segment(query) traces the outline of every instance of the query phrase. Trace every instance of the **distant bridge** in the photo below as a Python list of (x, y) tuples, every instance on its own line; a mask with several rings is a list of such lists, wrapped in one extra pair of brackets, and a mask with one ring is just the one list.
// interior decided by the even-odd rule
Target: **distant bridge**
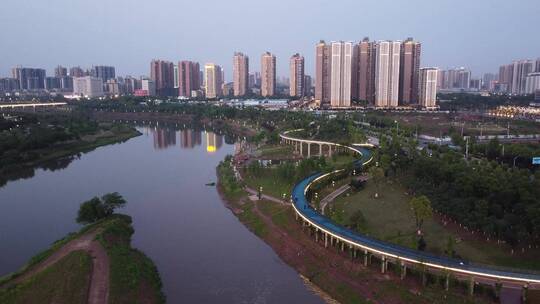
[(54, 102), (52, 103), (22, 103), (4, 104), (0, 104), (0, 110), (5, 109), (25, 108), (34, 107), (32, 108), (41, 107), (46, 107), (63, 106), (68, 104), (64, 102)]

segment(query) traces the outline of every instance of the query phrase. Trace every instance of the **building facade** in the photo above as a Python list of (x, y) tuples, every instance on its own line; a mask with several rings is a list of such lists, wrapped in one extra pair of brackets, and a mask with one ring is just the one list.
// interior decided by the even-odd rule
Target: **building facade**
[(353, 63), (355, 60), (355, 49), (352, 42), (331, 42), (331, 65), (330, 88), (330, 106), (336, 108), (351, 107), (353, 77), (354, 73), (353, 68)]
[(153, 81), (155, 85), (156, 89), (156, 96), (172, 96), (176, 95), (174, 87), (174, 65), (172, 62), (160, 60), (152, 60), (150, 70), (150, 77)]
[(200, 67), (199, 63), (190, 61), (182, 61), (178, 63), (178, 74), (177, 76), (178, 80), (178, 84), (179, 96), (187, 97), (191, 97), (192, 90), (193, 91), (199, 90), (201, 86), (199, 81)]
[(400, 53), (399, 99), (399, 100), (402, 105), (408, 105), (418, 103), (418, 94), (419, 84), (418, 79), (419, 75), (421, 51), (421, 45), (419, 42), (415, 42), (412, 38), (409, 38), (402, 43)]
[(290, 74), (289, 95), (292, 97), (301, 97), (306, 95), (305, 81), (306, 79), (305, 72), (305, 68), (304, 63), (305, 65), (304, 57), (297, 53), (290, 58)]
[(115, 68), (111, 66), (93, 66), (91, 70), (90, 76), (103, 79), (102, 80), (105, 84), (108, 80), (113, 79), (116, 77)]
[(275, 93), (276, 85), (276, 57), (269, 52), (265, 52), (261, 57), (261, 95), (264, 97), (274, 96), (276, 92)]
[(380, 41), (376, 43), (375, 50), (375, 107), (380, 108), (386, 108), (397, 107), (399, 103), (399, 80), (401, 49), (401, 41)]
[(30, 68), (19, 67), (12, 68), (12, 77), (18, 80), (19, 84), (21, 90), (38, 90), (45, 89), (46, 72), (44, 69)]
[(222, 96), (222, 86), (223, 82), (222, 77), (222, 70), (220, 66), (212, 63), (207, 63), (204, 70), (205, 72), (205, 91), (206, 97), (211, 99), (218, 98)]
[(374, 43), (370, 42), (368, 38), (364, 38), (357, 46), (358, 50), (357, 63), (357, 83), (356, 88), (357, 92), (356, 95), (357, 99), (362, 101), (366, 101), (372, 105), (374, 101), (375, 92), (375, 56)]
[(419, 70), (419, 105), (424, 108), (428, 109), (432, 109), (437, 106), (436, 101), (437, 90), (438, 68), (423, 68)]
[(316, 46), (316, 63), (315, 86), (315, 99), (319, 102), (321, 106), (325, 106), (330, 105), (330, 90), (331, 68), (331, 48), (328, 44), (321, 40)]
[(233, 89), (234, 93), (234, 96), (244, 96), (248, 93), (249, 75), (249, 57), (240, 52), (235, 52), (233, 59), (233, 79), (234, 85)]
[(97, 77), (89, 76), (79, 77), (74, 78), (73, 83), (73, 95), (86, 98), (93, 98), (105, 96), (103, 88), (104, 86), (102, 79)]

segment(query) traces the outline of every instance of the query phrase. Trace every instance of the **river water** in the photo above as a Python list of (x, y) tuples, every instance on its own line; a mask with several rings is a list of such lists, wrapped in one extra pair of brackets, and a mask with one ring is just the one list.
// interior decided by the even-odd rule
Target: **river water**
[(94, 196), (116, 191), (126, 198), (128, 205), (122, 212), (131, 215), (134, 221), (133, 246), (145, 252), (156, 264), (161, 274), (168, 303), (324, 303), (303, 282), (296, 272), (281, 261), (271, 248), (245, 228), (229, 210), (224, 207), (215, 188), (204, 184), (216, 181), (215, 167), (226, 155), (235, 152), (231, 139), (209, 131), (179, 130), (155, 126), (138, 128), (143, 134), (124, 143), (101, 147), (74, 160), (66, 168), (53, 171), (39, 168), (31, 178), (10, 182), (0, 189), (0, 276), (18, 269), (32, 256), (49, 246), (52, 242), (80, 228), (74, 221), (80, 203)]

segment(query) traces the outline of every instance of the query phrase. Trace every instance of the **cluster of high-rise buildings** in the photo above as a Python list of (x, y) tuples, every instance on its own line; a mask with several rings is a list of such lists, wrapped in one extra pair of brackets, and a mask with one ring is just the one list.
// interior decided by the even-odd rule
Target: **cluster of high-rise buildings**
[(103, 96), (107, 93), (113, 95), (118, 95), (124, 92), (127, 85), (129, 88), (129, 77), (124, 78), (116, 76), (115, 68), (111, 66), (94, 66), (86, 71), (79, 67), (73, 67), (69, 69), (62, 66), (57, 66), (54, 70), (54, 76), (47, 76), (46, 70), (38, 68), (31, 68), (19, 66), (12, 69), (12, 77), (6, 78), (0, 78), (0, 93), (56, 93), (73, 96), (88, 97), (90, 98)]
[(114, 66), (98, 65), (86, 70), (79, 67), (66, 68), (61, 66), (55, 67), (53, 76), (48, 76), (44, 69), (17, 66), (13, 70), (10, 78), (0, 78), (0, 93), (8, 94), (19, 93), (56, 93), (76, 97), (99, 97), (107, 95), (164, 96), (176, 96), (187, 99), (199, 98), (218, 99), (223, 97), (244, 98), (257, 96), (266, 97), (283, 97), (287, 95), (293, 98), (311, 100), (323, 108), (348, 108), (359, 102), (377, 108), (419, 107), (435, 109), (437, 92), (470, 92), (479, 91), (513, 95), (540, 94), (540, 60), (519, 60), (500, 67), (498, 74), (486, 73), (480, 78), (473, 78), (469, 69), (462, 67), (443, 70), (429, 67), (421, 67), (422, 44), (410, 38), (403, 40), (387, 40), (373, 41), (366, 38), (359, 42), (334, 41), (329, 43), (321, 40), (315, 47), (315, 77), (306, 74), (306, 65), (303, 55), (296, 53), (289, 58), (289, 72), (287, 77), (278, 77), (276, 69), (276, 55), (265, 51), (260, 58), (260, 69), (256, 72), (250, 72), (250, 58), (242, 52), (235, 52), (232, 61), (232, 82), (226, 82), (224, 68), (214, 63), (207, 63), (202, 66), (197, 62), (185, 60), (177, 62), (156, 59), (150, 62), (150, 77), (117, 77)]
[(377, 108), (396, 108), (402, 106), (420, 106), (426, 108), (432, 108), (436, 106), (436, 98), (438, 70), (434, 68), (420, 68), (421, 50), (421, 44), (409, 38), (404, 41), (370, 41), (366, 38), (358, 43), (341, 41), (328, 43), (322, 41), (316, 45), (315, 100), (319, 102), (322, 107), (337, 108), (346, 108), (351, 107), (352, 101), (363, 101)]
[(540, 94), (540, 58), (536, 60), (516, 60), (511, 63), (500, 66), (498, 73), (486, 73), (478, 78), (471, 77), (471, 71), (463, 67), (441, 71), (437, 86), (440, 92), (486, 92), (498, 94), (517, 95), (521, 95)]
[(515, 95), (521, 95), (534, 94), (535, 92), (540, 90), (540, 58), (535, 61), (531, 60), (521, 60), (515, 61), (510, 64), (500, 66), (499, 70), (498, 81), (497, 83), (499, 92)]

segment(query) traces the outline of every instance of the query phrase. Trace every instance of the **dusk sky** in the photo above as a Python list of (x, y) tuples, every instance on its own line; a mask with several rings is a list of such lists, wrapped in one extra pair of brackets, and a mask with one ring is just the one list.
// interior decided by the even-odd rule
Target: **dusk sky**
[(514, 1), (488, 0), (279, 0), (272, 1), (248, 0), (221, 1), (217, 0), (154, 0), (150, 1), (128, 0), (3, 0), (0, 15), (1, 40), (0, 55), (0, 76), (9, 76), (11, 68), (16, 65), (47, 68), (49, 75), (56, 65), (89, 67), (93, 65), (114, 65), (118, 75), (148, 75), (150, 60), (157, 58), (176, 62), (183, 59), (220, 64), (224, 67), (227, 80), (231, 79), (232, 56), (234, 51), (241, 51), (250, 56), (250, 70), (260, 70), (260, 55), (267, 50), (277, 55), (278, 76), (288, 76), (288, 62), (291, 55), (297, 51), (306, 57), (307, 74), (313, 74), (315, 45), (320, 39), (357, 41), (367, 36), (374, 40), (401, 39), (412, 37), (423, 43), (422, 66), (455, 67), (464, 66), (470, 68), (474, 77), (486, 72), (497, 72), (499, 65), (523, 58), (534, 59), (540, 57), (540, 0), (518, 0)]

